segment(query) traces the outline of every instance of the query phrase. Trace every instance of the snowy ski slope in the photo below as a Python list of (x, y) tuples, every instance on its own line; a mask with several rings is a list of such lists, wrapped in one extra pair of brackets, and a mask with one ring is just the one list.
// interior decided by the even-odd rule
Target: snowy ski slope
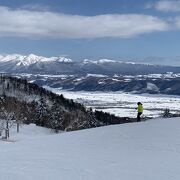
[(0, 141), (0, 179), (7, 180), (41, 180), (39, 179), (48, 180), (59, 179), (68, 180), (121, 180), (180, 180), (180, 174), (179, 168), (180, 160), (180, 118), (175, 118), (173, 119), (156, 119), (144, 122), (128, 124), (117, 125), (65, 133), (53, 134), (50, 130), (38, 127), (34, 125), (22, 126), (20, 134), (17, 135), (15, 132), (11, 132), (11, 139), (16, 142), (8, 142)]

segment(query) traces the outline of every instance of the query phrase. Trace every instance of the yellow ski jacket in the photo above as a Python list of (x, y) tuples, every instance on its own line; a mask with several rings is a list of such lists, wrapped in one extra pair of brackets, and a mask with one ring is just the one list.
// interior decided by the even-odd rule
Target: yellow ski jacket
[(137, 109), (138, 111), (138, 113), (143, 113), (143, 105), (141, 104), (139, 104)]

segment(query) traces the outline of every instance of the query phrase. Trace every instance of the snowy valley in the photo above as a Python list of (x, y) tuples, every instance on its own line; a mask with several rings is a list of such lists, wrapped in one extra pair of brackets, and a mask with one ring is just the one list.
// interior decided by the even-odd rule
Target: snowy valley
[(157, 117), (161, 117), (166, 109), (170, 109), (170, 113), (180, 115), (180, 96), (167, 95), (157, 94), (145, 94), (125, 93), (120, 91), (116, 92), (105, 92), (99, 91), (95, 92), (79, 91), (70, 91), (54, 88), (52, 88), (45, 86), (45, 88), (57, 94), (63, 94), (65, 98), (72, 99), (76, 102), (83, 104), (87, 107), (92, 109), (101, 111), (116, 115), (116, 116), (121, 117), (128, 117), (135, 118), (137, 112), (136, 108), (137, 106), (137, 102), (141, 101), (143, 103), (144, 107), (144, 111), (143, 116), (146, 117), (153, 118)]

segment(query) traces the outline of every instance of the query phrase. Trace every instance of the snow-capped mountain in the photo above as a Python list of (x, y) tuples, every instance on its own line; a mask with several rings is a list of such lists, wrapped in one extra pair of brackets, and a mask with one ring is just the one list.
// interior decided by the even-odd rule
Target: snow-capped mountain
[(24, 55), (15, 54), (11, 55), (4, 55), (6, 56), (0, 55), (0, 63), (7, 62), (17, 62), (17, 66), (21, 65), (25, 66), (29, 66), (35, 64), (35, 63), (48, 62), (55, 62), (53, 61), (68, 63), (72, 62), (72, 60), (68, 58), (64, 57), (52, 57), (46, 58), (48, 57), (39, 56), (32, 54), (30, 54), (26, 56)]
[[(118, 61), (106, 59), (94, 60), (95, 61), (87, 59), (86, 59), (82, 62), (85, 64), (91, 63), (94, 64), (100, 64), (111, 63), (115, 63)], [(119, 61), (119, 63), (121, 62), (123, 61)]]
[(180, 67), (162, 66), (158, 65), (142, 64), (137, 64), (133, 62), (126, 62), (118, 60), (103, 59), (95, 60), (90, 60), (86, 59), (82, 61), (76, 61), (69, 58), (63, 57), (48, 57), (38, 56), (33, 54), (27, 55), (12, 54), (14, 55), (0, 55), (0, 72), (11, 73), (21, 73), (44, 74), (89, 74), (102, 74), (106, 75), (121, 74), (131, 75), (144, 74), (161, 73), (172, 72), (176, 73), (180, 72)]
[(30, 54), (26, 56), (24, 55), (15, 54), (11, 55), (4, 55), (6, 56), (0, 55), (0, 63), (7, 62), (17, 62), (17, 66), (21, 66), (20, 65), (24, 66), (28, 66), (32, 65), (36, 63), (45, 62), (55, 62), (53, 61), (60, 62), (68, 63), (72, 62), (72, 60), (68, 58), (64, 57), (54, 57), (46, 58), (48, 57), (39, 56), (32, 54)]
[(24, 55), (14, 54), (12, 55), (1, 55), (0, 58), (0, 70), (1, 72), (10, 73), (38, 73), (38, 72), (42, 74), (45, 73), (55, 74), (59, 72), (63, 72), (68, 73), (70, 70), (70, 64), (74, 62), (70, 59), (65, 57), (52, 57), (46, 58), (48, 57), (39, 56), (32, 54), (26, 56)]

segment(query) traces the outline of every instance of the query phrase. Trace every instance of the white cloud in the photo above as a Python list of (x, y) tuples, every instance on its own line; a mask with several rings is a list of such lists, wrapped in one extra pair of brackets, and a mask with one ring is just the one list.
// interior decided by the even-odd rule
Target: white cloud
[(180, 16), (178, 17), (176, 17), (175, 20), (175, 24), (178, 29), (180, 29)]
[(151, 2), (149, 2), (145, 4), (144, 7), (145, 9), (149, 9), (154, 8), (154, 4)]
[(154, 4), (154, 6), (157, 10), (167, 12), (180, 12), (180, 0), (161, 0)]
[(32, 3), (34, 4), (27, 4), (20, 7), (20, 9), (29, 10), (33, 11), (31, 10), (38, 11), (48, 11), (50, 9), (49, 6), (47, 6), (40, 4), (35, 3), (37, 4)]
[(57, 38), (93, 38), (112, 37), (127, 38), (135, 36), (146, 33), (154, 32), (159, 31), (165, 31), (169, 29), (169, 24), (165, 21), (160, 19), (160, 18), (148, 15), (132, 14), (126, 14), (122, 15), (118, 14), (110, 14), (94, 16), (87, 16), (69, 15), (51, 12), (45, 11), (41, 11), (17, 9), (14, 10), (9, 8), (0, 6), (0, 36), (14, 36), (36, 38), (46, 37)]

